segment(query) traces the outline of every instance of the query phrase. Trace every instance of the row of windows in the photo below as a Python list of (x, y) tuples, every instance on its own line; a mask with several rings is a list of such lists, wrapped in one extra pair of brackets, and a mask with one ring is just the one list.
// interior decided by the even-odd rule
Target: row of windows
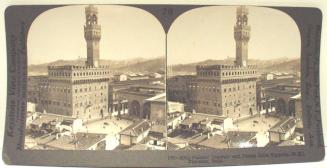
[(189, 89), (190, 88), (193, 90), (201, 91), (206, 92), (204, 91), (213, 92), (219, 92), (219, 89), (215, 87), (209, 87), (211, 86), (207, 87), (202, 87), (194, 85), (189, 85)]
[(200, 104), (205, 105), (209, 105), (207, 106), (212, 105), (216, 107), (220, 107), (220, 103), (213, 102), (211, 103), (208, 101), (195, 100), (191, 102), (193, 102), (193, 104), (198, 104), (198, 105)]
[[(219, 90), (219, 89), (215, 87), (203, 87), (192, 85), (190, 85), (189, 88), (192, 88), (190, 89), (204, 92), (217, 92), (218, 94)], [(240, 86), (236, 86), (238, 87), (228, 88), (224, 88), (224, 92), (230, 92), (238, 90), (238, 91), (240, 90)], [(251, 85), (247, 86), (250, 88), (255, 88), (255, 84), (253, 84)], [(245, 89), (245, 87), (243, 84), (243, 89)]]
[[(97, 72), (75, 72), (74, 71), (73, 76), (82, 76), (97, 75), (105, 75), (109, 74), (109, 71), (99, 71)], [(52, 71), (54, 72), (49, 72), (51, 76), (63, 76), (70, 77), (71, 75), (71, 73), (70, 72), (58, 71)]]
[[(76, 101), (78, 98), (81, 99), (87, 99), (85, 98), (90, 97), (93, 95), (89, 94), (85, 94), (83, 97), (83, 95), (75, 96)], [(104, 93), (100, 93), (99, 95), (95, 94), (94, 95), (95, 98), (100, 98), (97, 96), (101, 96), (102, 98), (102, 95), (105, 100), (106, 98), (106, 94), (104, 97)]]
[[(235, 94), (231, 95), (233, 94), (223, 94), (226, 96), (224, 96), (226, 100), (228, 97), (236, 98), (236, 95)], [(249, 92), (249, 95), (246, 95), (246, 93), (243, 93), (243, 96), (246, 97), (251, 96), (252, 92)], [(237, 94), (237, 96), (242, 96), (242, 94)]]
[(92, 91), (99, 89), (101, 89), (99, 90), (105, 89), (108, 87), (104, 85), (105, 86), (102, 86), (98, 87), (96, 85), (93, 90), (92, 88), (91, 86), (87, 88), (88, 87), (77, 89), (75, 89), (75, 93), (81, 92), (79, 93), (84, 92), (90, 91), (94, 90)]
[[(236, 87), (224, 88), (224, 92), (226, 92), (239, 91), (241, 89), (242, 89), (239, 85)], [(254, 88), (255, 88), (255, 84), (251, 85), (248, 85), (248, 87), (249, 89)], [(243, 89), (246, 89), (246, 87), (247, 86), (243, 85)]]
[[(241, 75), (254, 74), (257, 72), (253, 70), (250, 71), (238, 71), (226, 72), (222, 72), (222, 76), (226, 76)], [(220, 72), (214, 71), (200, 71), (196, 73), (199, 75), (202, 76), (220, 76)]]
[[(210, 101), (209, 101), (193, 100), (192, 103), (194, 104), (198, 104), (198, 105), (200, 104), (209, 106), (211, 105), (215, 107), (220, 107), (220, 104), (216, 102), (211, 102), (210, 104)], [(235, 101), (226, 102), (224, 103), (225, 107), (230, 106), (234, 106), (232, 105), (236, 106), (241, 104), (241, 101), (239, 100), (233, 100)], [(254, 100), (255, 100), (255, 97), (249, 97), (249, 101)]]
[[(104, 105), (100, 110), (100, 107), (96, 107), (97, 110), (99, 110), (99, 114), (101, 114), (101, 110), (103, 114), (104, 110), (104, 109), (108, 108)], [(78, 109), (76, 112), (77, 118), (80, 114), (80, 112)], [(92, 118), (92, 115), (90, 115), (91, 109), (90, 111), (90, 108), (88, 112), (89, 116), (87, 117)], [(84, 110), (81, 112), (85, 115), (88, 113), (86, 112), (88, 111)]]
[[(86, 100), (84, 103), (82, 102), (78, 103), (75, 103), (75, 107), (83, 107), (83, 104), (85, 105), (84, 106), (92, 105), (91, 101), (87, 102)], [(100, 99), (100, 103), (106, 102), (107, 100), (105, 97), (104, 99)]]
[(45, 86), (41, 86), (41, 89), (44, 89), (41, 91), (51, 92), (66, 93), (70, 93), (70, 89), (66, 88), (52, 87)]
[(113, 106), (110, 110), (111, 112), (115, 111), (115, 112), (120, 110), (124, 110), (128, 109), (128, 104), (123, 104), (121, 107), (117, 104)]
[(71, 104), (69, 103), (57, 101), (45, 100), (41, 100), (41, 103), (45, 105), (52, 105), (59, 106), (70, 107)]
[(82, 72), (76, 73), (78, 72), (72, 74), (75, 76), (81, 76), (96, 75), (105, 75), (109, 74), (109, 71), (102, 71), (98, 72)]

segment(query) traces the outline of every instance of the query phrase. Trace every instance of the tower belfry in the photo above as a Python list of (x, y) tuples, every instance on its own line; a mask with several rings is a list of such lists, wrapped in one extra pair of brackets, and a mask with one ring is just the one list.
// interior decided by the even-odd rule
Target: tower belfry
[(250, 27), (248, 24), (248, 10), (245, 6), (241, 6), (237, 8), (236, 17), (236, 23), (234, 27), (234, 38), (236, 42), (236, 56), (235, 65), (238, 66), (246, 67), (247, 66), (248, 56), (248, 42), (250, 38)]
[(86, 65), (89, 66), (94, 67), (98, 67), (99, 65), (99, 42), (101, 38), (101, 27), (98, 23), (98, 12), (97, 8), (92, 5), (90, 5), (85, 8), (86, 20), (86, 22), (84, 26), (84, 35), (87, 45), (87, 58)]

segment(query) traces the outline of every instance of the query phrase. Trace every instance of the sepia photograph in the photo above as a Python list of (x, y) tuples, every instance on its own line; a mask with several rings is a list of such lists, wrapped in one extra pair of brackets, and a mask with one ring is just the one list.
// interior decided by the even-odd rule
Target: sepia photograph
[(146, 11), (134, 7), (114, 5), (73, 5), (54, 8), (46, 11), (37, 17), (32, 24), (28, 34), (27, 45), (28, 67), (26, 125), (25, 134), (25, 149), (34, 150), (166, 150), (166, 132), (165, 121), (166, 115), (165, 88), (165, 72), (166, 68), (165, 47), (165, 33), (159, 21), (152, 15)]
[(5, 111), (2, 157), (4, 163), (10, 165), (100, 167), (183, 167), (263, 165), (322, 161), (325, 156), (323, 125), (324, 121), (322, 90), (321, 84), (323, 75), (320, 55), (324, 55), (322, 33), (324, 11), (317, 6), (302, 5), (283, 2), (276, 6), (267, 2), (245, 4), (215, 1), (201, 2), (165, 2), (159, 3), (127, 1), (113, 4), (109, 2), (93, 2), (68, 2), (27, 4), (11, 3), (3, 5), (5, 37), (1, 39), (6, 60), (2, 61), (7, 82), (2, 82), (7, 89), (3, 94)]
[(211, 6), (197, 8), (186, 12), (181, 15), (172, 23), (167, 36), (167, 116), (168, 150), (245, 148), (262, 147), (304, 145), (304, 140), (302, 118), (300, 67), (301, 45), (301, 38), (299, 30), (294, 20), (284, 12), (272, 8), (249, 6)]

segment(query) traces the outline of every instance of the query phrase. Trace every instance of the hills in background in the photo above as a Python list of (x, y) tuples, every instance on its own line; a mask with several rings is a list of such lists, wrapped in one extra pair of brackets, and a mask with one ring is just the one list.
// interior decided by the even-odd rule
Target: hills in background
[[(275, 71), (282, 72), (295, 72), (300, 71), (300, 58), (295, 59), (281, 58), (277, 58), (279, 59), (264, 60), (250, 59), (248, 64), (251, 65), (257, 65), (257, 67), (259, 72), (277, 72)], [(186, 64), (181, 64), (169, 66), (169, 70), (173, 72), (174, 73), (192, 73), (196, 71), (195, 69), (196, 65), (209, 65), (224, 64), (233, 65), (234, 63), (234, 59), (232, 59), (216, 60), (209, 59), (204, 61), (194, 63)]]
[[(109, 65), (110, 69), (114, 72), (156, 72), (165, 69), (166, 57), (158, 57), (153, 59), (137, 58), (126, 60), (121, 61), (113, 60), (101, 60), (101, 65)], [(280, 58), (279, 59), (263, 60), (255, 60), (251, 59), (248, 64), (253, 64), (257, 65), (260, 72), (277, 72), (275, 71), (284, 72), (295, 72), (300, 71), (300, 58), (296, 59)], [(191, 73), (195, 72), (195, 67), (199, 64), (203, 65), (226, 64), (233, 64), (234, 59), (232, 58), (221, 60), (207, 60), (199, 62), (194, 63), (173, 65), (168, 67), (171, 72), (176, 73)], [(85, 57), (84, 59), (68, 60), (58, 60), (53, 62), (28, 66), (28, 71), (29, 75), (34, 75), (47, 74), (47, 66), (70, 65), (84, 65), (86, 60)]]
[[(165, 69), (165, 61), (166, 63), (165, 57), (156, 57), (158, 58), (150, 59), (140, 58), (136, 58), (125, 60), (101, 60), (100, 59), (101, 65), (109, 65), (109, 67), (113, 72), (117, 71), (122, 72), (156, 72), (160, 70)], [(86, 58), (81, 58), (83, 59), (67, 60), (59, 60), (47, 63), (41, 64), (37, 64), (29, 65), (28, 68), (28, 74), (31, 75), (42, 75), (47, 74), (47, 67), (49, 66), (53, 66), (74, 65), (85, 65)]]

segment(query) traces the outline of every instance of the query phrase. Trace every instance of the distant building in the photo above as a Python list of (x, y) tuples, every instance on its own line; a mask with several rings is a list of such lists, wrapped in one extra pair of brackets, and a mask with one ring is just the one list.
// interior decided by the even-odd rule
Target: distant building
[(143, 74), (135, 73), (131, 73), (133, 74), (128, 74), (127, 77), (128, 80), (140, 80), (149, 79), (149, 76)]
[(162, 74), (156, 73), (151, 73), (150, 72), (149, 77), (154, 78), (159, 78), (163, 77)]
[(128, 80), (128, 75), (124, 74), (117, 74), (115, 75), (114, 76), (114, 81), (124, 81)]
[(276, 75), (275, 73), (273, 79), (291, 79), (295, 77), (293, 74), (285, 73), (277, 73)]
[(263, 73), (265, 74), (261, 74), (261, 79), (264, 80), (273, 80), (274, 78), (274, 74), (270, 73)]

